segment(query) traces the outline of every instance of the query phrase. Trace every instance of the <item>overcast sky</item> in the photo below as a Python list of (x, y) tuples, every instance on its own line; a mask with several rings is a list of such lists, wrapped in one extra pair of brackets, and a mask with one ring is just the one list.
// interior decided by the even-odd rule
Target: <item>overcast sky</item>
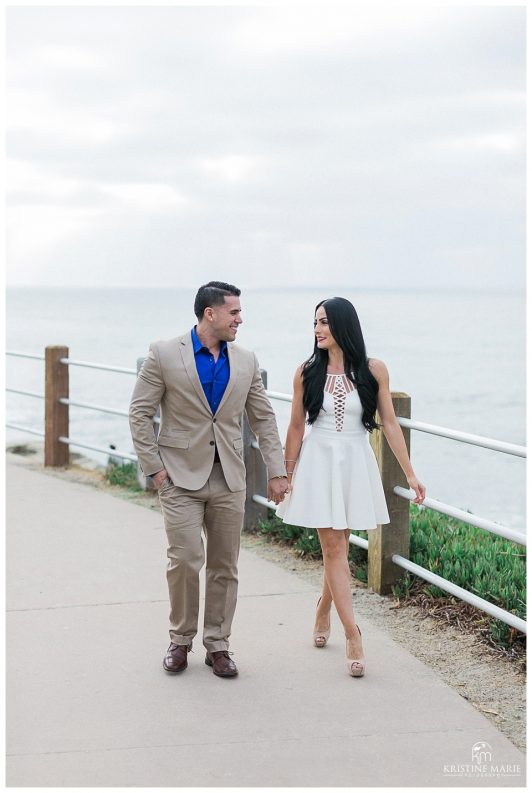
[(243, 287), (347, 285), (362, 288), (480, 287), (524, 289), (525, 163), (525, 10), (513, 7), (414, 8), (399, 3), (372, 13), (321, 6), (282, 8), (234, 7), (14, 7), (7, 14), (8, 106), (8, 285), (195, 286), (213, 277), (234, 282)]

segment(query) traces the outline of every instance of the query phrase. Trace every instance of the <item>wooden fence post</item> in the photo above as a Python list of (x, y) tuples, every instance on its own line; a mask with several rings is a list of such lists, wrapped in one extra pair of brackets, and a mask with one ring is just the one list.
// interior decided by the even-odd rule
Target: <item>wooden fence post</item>
[(69, 347), (55, 345), (45, 347), (45, 466), (58, 467), (69, 465), (69, 446), (58, 440), (60, 436), (68, 437), (69, 431), (69, 406), (60, 403), (59, 398), (69, 398), (69, 369), (68, 365), (60, 363), (60, 358), (69, 358)]
[[(254, 494), (267, 496), (267, 471), (260, 450), (252, 448), (251, 443), (256, 439), (249, 426), (246, 416), (244, 414), (243, 424), (244, 460), (246, 468), (246, 496), (244, 522), (244, 530), (251, 530), (255, 528), (259, 520), (266, 520), (268, 516), (268, 508), (253, 501)], [(267, 388), (267, 372), (263, 369), (259, 369), (263, 381), (264, 387)]]
[[(368, 586), (379, 594), (388, 594), (394, 584), (400, 580), (404, 574), (403, 569), (394, 564), (391, 560), (392, 555), (396, 553), (409, 559), (410, 521), (410, 502), (394, 493), (393, 488), (398, 485), (408, 488), (405, 475), (386, 441), (383, 431), (379, 429), (371, 433), (370, 440), (377, 459), (381, 475), (390, 518), (390, 523), (368, 532)], [(395, 412), (398, 417), (411, 418), (411, 397), (404, 392), (392, 392), (392, 399)], [(408, 451), (410, 454), (410, 430), (402, 427)], [(380, 423), (380, 418), (377, 412), (376, 420)]]

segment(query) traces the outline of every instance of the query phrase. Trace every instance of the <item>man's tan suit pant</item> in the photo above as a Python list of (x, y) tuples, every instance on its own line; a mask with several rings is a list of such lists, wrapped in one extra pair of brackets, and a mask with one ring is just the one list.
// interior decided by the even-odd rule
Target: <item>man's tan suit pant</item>
[[(206, 578), (203, 644), (209, 652), (228, 649), (232, 622), (236, 606), (238, 581), (237, 568), (246, 491), (231, 492), (226, 483), (220, 463), (214, 463), (210, 477), (201, 489), (192, 491), (177, 486), (167, 480), (158, 488), (168, 542), (168, 557), (167, 576), (170, 604), (170, 641), (179, 645), (190, 645), (197, 632), (199, 605), (199, 573), (206, 559)], [(202, 530), (206, 539), (206, 558), (203, 541)]]

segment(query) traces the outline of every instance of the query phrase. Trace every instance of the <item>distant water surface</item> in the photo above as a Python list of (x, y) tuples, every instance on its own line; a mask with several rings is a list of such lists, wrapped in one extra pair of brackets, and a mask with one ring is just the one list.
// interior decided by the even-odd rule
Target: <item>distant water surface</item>
[[(241, 297), (244, 322), (238, 334), (238, 343), (255, 351), (263, 368), (267, 370), (269, 389), (291, 393), (294, 370), (312, 352), (314, 306), (325, 297), (340, 294), (353, 302), (359, 314), (369, 356), (383, 359), (389, 370), (392, 390), (408, 392), (412, 399), (412, 418), (519, 444), (525, 444), (525, 310), (524, 294), (357, 291), (337, 288), (329, 293), (324, 290), (246, 290)], [(47, 344), (65, 344), (73, 358), (135, 368), (137, 357), (147, 354), (149, 341), (176, 336), (190, 329), (196, 321), (192, 311), (194, 291), (174, 289), (48, 289), (9, 289), (7, 293), (7, 349), (41, 354)], [(411, 433), (411, 454), (415, 470), (431, 496), (513, 527), (525, 527), (525, 461), (521, 459), (415, 431)], [(126, 409), (134, 383), (134, 376), (70, 367), (71, 398)], [(72, 407), (70, 437), (98, 445), (113, 443), (121, 449), (132, 450), (127, 419)], [(43, 363), (7, 357), (7, 383), (12, 387), (43, 392)], [(43, 403), (31, 398), (7, 394), (7, 420), (24, 425), (43, 427)], [(290, 412), (288, 403), (274, 402), (283, 441)], [(32, 436), (7, 429), (7, 442), (32, 441)], [(104, 462), (105, 456), (87, 451), (87, 455)]]

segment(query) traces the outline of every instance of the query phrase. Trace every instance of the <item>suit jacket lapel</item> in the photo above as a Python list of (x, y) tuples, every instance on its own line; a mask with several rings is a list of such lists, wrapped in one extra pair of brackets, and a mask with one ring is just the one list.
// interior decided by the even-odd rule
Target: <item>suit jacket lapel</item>
[(235, 354), (231, 343), (227, 343), (227, 349), (230, 372), (229, 380), (217, 410), (217, 415), (223, 407), (233, 388), (236, 382), (236, 369)]
[(212, 412), (209, 403), (205, 395), (197, 370), (191, 335), (188, 333), (180, 339), (180, 348), (184, 366), (186, 370), (192, 385), (201, 401), (211, 416)]

